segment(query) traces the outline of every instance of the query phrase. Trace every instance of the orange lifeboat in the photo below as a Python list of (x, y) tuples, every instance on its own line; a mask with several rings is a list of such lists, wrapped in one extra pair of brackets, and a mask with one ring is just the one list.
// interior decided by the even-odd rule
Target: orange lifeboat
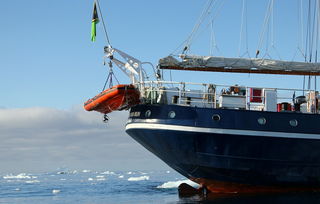
[(102, 92), (101, 93), (85, 102), (84, 105), (85, 110), (90, 111), (97, 111), (101, 113), (106, 114), (116, 110), (121, 110), (129, 108), (140, 103), (140, 93), (132, 84), (126, 85), (117, 85)]

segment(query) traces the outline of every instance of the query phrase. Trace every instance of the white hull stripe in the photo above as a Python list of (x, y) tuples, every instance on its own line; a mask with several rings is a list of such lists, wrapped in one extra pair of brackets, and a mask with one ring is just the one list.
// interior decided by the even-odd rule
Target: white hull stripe
[(126, 130), (135, 129), (141, 129), (160, 130), (164, 130), (181, 131), (190, 132), (209, 133), (222, 134), (233, 135), (254, 136), (274, 137), (285, 138), (309, 139), (320, 139), (320, 135), (318, 134), (293, 133), (278, 132), (264, 131), (242, 130), (232, 129), (210, 128), (198, 127), (187, 126), (175, 125), (162, 124), (140, 123), (130, 123), (126, 125)]

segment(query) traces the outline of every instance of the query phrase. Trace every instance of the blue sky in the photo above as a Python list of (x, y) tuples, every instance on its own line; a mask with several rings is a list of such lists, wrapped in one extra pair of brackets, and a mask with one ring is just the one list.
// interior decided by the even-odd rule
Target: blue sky
[[(96, 43), (90, 42), (90, 32), (93, 1), (51, 1), (47, 0), (41, 1), (32, 0), (28, 1), (11, 0), (2, 2), (0, 16), (2, 29), (0, 42), (1, 46), (0, 51), (1, 58), (0, 65), (1, 74), (0, 87), (1, 99), (0, 106), (9, 108), (16, 107), (45, 106), (49, 107), (68, 108), (73, 105), (81, 103), (101, 90), (107, 74), (107, 67), (102, 66), (103, 47), (106, 43), (101, 23), (98, 24), (98, 34)], [(111, 42), (115, 46), (128, 52), (143, 60), (156, 62), (156, 58), (166, 55), (180, 40), (170, 37), (175, 25), (180, 21), (185, 24), (194, 18), (185, 14), (171, 18), (175, 15), (175, 11), (183, 1), (172, 2), (130, 1), (101, 1), (101, 5), (110, 36)], [(166, 8), (171, 8), (171, 15), (166, 17)], [(122, 81), (127, 79), (119, 74), (118, 78)], [(186, 7), (185, 12), (190, 13), (191, 7)], [(158, 42), (170, 40), (164, 44)], [(159, 15), (153, 14), (159, 11)], [(175, 24), (169, 24), (173, 20)], [(201, 4), (197, 6), (201, 8)]]
[[(145, 163), (150, 164), (145, 168), (167, 168), (165, 165), (127, 136), (124, 131), (124, 126), (127, 116), (127, 112), (116, 112), (111, 114), (111, 123), (107, 127), (101, 123), (101, 115), (82, 110), (83, 102), (97, 94), (102, 89), (109, 69), (102, 64), (103, 48), (106, 44), (101, 22), (97, 26), (97, 41), (93, 43), (90, 39), (90, 32), (93, 1), (63, 0), (30, 0), (26, 1), (12, 0), (1, 2), (0, 15), (1, 36), (0, 41), (0, 115), (0, 159), (1, 165), (0, 172), (46, 170), (66, 166), (73, 168), (87, 168), (86, 164), (94, 168), (129, 169), (139, 169)], [(143, 61), (148, 61), (156, 64), (159, 58), (169, 55), (188, 37), (202, 10), (206, 0), (164, 0), (160, 1), (140, 0), (135, 1), (121, 0), (100, 0), (100, 3), (112, 45)], [(299, 44), (298, 37), (298, 0), (276, 0), (274, 30), (276, 47), (283, 59), (291, 60)], [(235, 84), (260, 86), (302, 87), (302, 77), (294, 77), (208, 73), (180, 72), (172, 71), (173, 78), (178, 81), (206, 82), (222, 84)], [(214, 55), (236, 56), (238, 52), (242, 1), (226, 0), (214, 23), (217, 46), (221, 52), (214, 51)], [(250, 55), (254, 57), (268, 0), (248, 0), (248, 42)], [(203, 30), (196, 39), (191, 48), (192, 54), (209, 55), (210, 31)], [(128, 83), (128, 80), (119, 70), (115, 69), (117, 77), (121, 83)], [(274, 50), (269, 53), (276, 56)]]
[[(1, 72), (0, 89), (1, 96), (0, 107), (12, 108), (17, 107), (44, 106), (48, 107), (67, 108), (80, 103), (96, 94), (102, 87), (107, 74), (107, 67), (102, 65), (103, 47), (106, 43), (101, 23), (97, 24), (98, 34), (96, 43), (90, 42), (90, 25), (93, 1), (78, 1), (74, 0), (62, 1), (11, 0), (1, 2), (0, 22), (2, 29), (0, 41), (0, 68)], [(156, 64), (158, 59), (171, 53), (189, 35), (203, 8), (206, 0), (192, 1), (175, 0), (153, 1), (141, 0), (137, 1), (111, 0), (102, 0), (100, 2), (112, 45), (130, 54), (143, 61), (149, 61)], [(298, 44), (297, 11), (298, 0), (283, 0), (275, 2), (275, 44), (284, 59), (291, 60)], [(217, 55), (236, 56), (238, 51), (239, 41), (241, 9), (242, 0), (225, 2), (214, 24), (217, 45), (221, 52), (216, 52)], [(247, 0), (248, 6), (248, 38), (251, 56), (255, 53), (268, 1), (261, 1)], [(193, 44), (193, 54), (209, 54), (210, 33), (209, 29), (201, 34)], [(177, 80), (190, 80), (187, 78), (195, 73), (183, 73), (179, 72)], [(221, 75), (238, 81), (242, 77), (247, 81), (247, 76)], [(125, 76), (121, 73), (116, 73), (121, 82), (127, 82)], [(200, 79), (209, 75), (214, 76), (218, 73), (200, 73)], [(255, 81), (254, 76), (249, 79)], [(212, 78), (205, 77), (213, 82)]]

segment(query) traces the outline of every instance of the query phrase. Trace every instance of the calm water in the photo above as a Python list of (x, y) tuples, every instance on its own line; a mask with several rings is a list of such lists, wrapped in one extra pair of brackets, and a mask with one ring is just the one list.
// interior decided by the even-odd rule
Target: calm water
[(320, 193), (314, 193), (270, 195), (250, 196), (231, 195), (231, 196), (218, 195), (208, 198), (193, 197), (189, 198), (179, 198), (177, 191), (177, 186), (182, 182), (190, 182), (173, 171), (120, 172), (105, 171), (101, 172), (86, 170), (80, 171), (60, 171), (38, 174), (30, 174), (26, 173), (1, 175), (0, 180), (0, 203), (24, 203), (41, 204), (45, 203), (92, 204), (117, 203), (213, 203), (235, 204), (250, 203), (288, 203), (292, 204), (299, 203), (320, 203)]

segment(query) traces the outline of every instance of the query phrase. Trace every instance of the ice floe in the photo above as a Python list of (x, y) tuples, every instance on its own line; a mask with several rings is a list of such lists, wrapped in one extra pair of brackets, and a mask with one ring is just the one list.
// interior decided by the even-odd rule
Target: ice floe
[(25, 173), (20, 173), (22, 174), (14, 175), (10, 174), (10, 175), (3, 176), (3, 179), (29, 179), (33, 178)]
[(40, 183), (40, 181), (38, 180), (28, 180), (24, 182), (30, 184), (36, 183)]
[(53, 189), (52, 192), (52, 194), (57, 194), (61, 192), (61, 190), (57, 189)]
[(138, 177), (132, 177), (128, 178), (128, 181), (138, 181), (149, 180), (150, 177), (148, 176), (142, 176)]
[(96, 175), (96, 180), (99, 181), (103, 181), (107, 179), (102, 175), (98, 175), (97, 177)]
[(89, 176), (88, 181), (105, 181), (106, 179), (104, 175), (97, 175), (95, 178), (90, 177)]
[(142, 172), (138, 172), (142, 175), (145, 175), (149, 173)]
[(115, 172), (110, 171), (106, 171), (101, 173), (102, 174), (111, 175), (115, 175)]
[(186, 179), (187, 180), (171, 181), (167, 182), (162, 184), (162, 185), (157, 186), (157, 188), (166, 188), (164, 189), (171, 188), (176, 188), (182, 183), (186, 183), (192, 186), (197, 188), (198, 187), (200, 186), (196, 183), (190, 180)]

